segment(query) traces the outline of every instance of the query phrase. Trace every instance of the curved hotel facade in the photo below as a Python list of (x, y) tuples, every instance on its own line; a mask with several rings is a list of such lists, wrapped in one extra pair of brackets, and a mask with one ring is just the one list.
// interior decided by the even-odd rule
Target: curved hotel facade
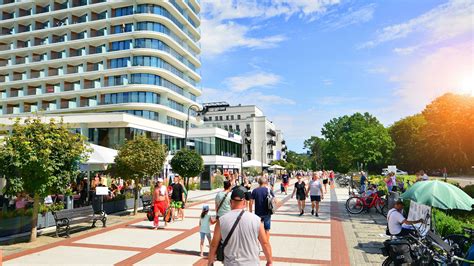
[[(0, 116), (2, 121), (13, 116), (23, 116), (37, 112), (45, 116), (61, 117), (75, 129), (88, 137), (91, 142), (104, 146), (113, 147), (136, 134), (143, 134), (167, 144), (172, 151), (182, 147), (187, 110), (190, 105), (197, 104), (196, 99), (202, 94), (198, 86), (201, 78), (199, 74), (200, 5), (198, 0), (172, 0), (106, 1), (100, 0), (32, 1), (4, 0), (0, 7)], [(191, 116), (191, 127), (198, 122)]]

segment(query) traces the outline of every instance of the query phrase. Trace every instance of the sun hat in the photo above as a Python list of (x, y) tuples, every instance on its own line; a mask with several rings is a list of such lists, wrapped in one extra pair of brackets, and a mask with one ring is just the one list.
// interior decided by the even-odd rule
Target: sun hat
[(162, 184), (163, 180), (162, 178), (158, 178), (157, 181), (157, 182), (161, 182)]

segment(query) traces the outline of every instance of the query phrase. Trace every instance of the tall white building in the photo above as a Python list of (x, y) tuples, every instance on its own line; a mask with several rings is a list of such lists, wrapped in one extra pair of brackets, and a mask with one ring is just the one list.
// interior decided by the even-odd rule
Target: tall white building
[[(108, 0), (4, 0), (0, 0), (0, 120), (6, 121), (10, 117), (27, 115), (38, 111), (43, 115), (66, 115), (70, 121), (74, 121), (76, 130), (89, 138), (91, 142), (104, 146), (113, 147), (138, 134), (145, 134), (167, 145), (171, 151), (183, 147), (184, 130), (188, 107), (193, 104), (197, 105), (196, 98), (202, 94), (197, 84), (202, 80), (199, 74), (200, 5), (198, 0)], [(191, 126), (198, 124), (191, 112)]]
[(202, 105), (208, 110), (204, 116), (204, 125), (210, 127), (217, 127), (240, 134), (243, 138), (243, 155), (244, 161), (255, 159), (255, 160), (262, 161), (267, 164), (274, 160), (286, 159), (286, 155), (287, 147), (281, 130), (277, 129), (276, 125), (266, 117), (261, 109), (254, 105), (245, 105), (231, 106), (225, 102), (218, 102), (216, 103), (206, 103)]

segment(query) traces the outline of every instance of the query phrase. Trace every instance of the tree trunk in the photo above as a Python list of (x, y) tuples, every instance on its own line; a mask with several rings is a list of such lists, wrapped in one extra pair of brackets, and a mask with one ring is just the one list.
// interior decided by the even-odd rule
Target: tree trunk
[(139, 186), (138, 179), (135, 179), (134, 196), (134, 208), (133, 215), (136, 215), (137, 213), (138, 206), (138, 202)]
[(36, 240), (37, 236), (37, 225), (38, 221), (39, 203), (39, 194), (35, 193), (34, 196), (34, 200), (32, 216), (32, 224), (30, 238), (30, 242), (34, 242)]

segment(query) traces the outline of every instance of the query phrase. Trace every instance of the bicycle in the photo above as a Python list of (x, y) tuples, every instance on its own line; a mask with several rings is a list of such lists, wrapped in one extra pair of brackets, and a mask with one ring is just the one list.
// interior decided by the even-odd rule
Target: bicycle
[(354, 214), (359, 214), (366, 210), (367, 212), (373, 207), (375, 207), (376, 211), (386, 217), (388, 210), (388, 204), (386, 199), (381, 197), (385, 195), (383, 191), (379, 191), (369, 196), (351, 196), (346, 202), (346, 209), (349, 213)]
[(469, 249), (473, 248), (474, 244), (474, 229), (465, 227), (463, 229), (465, 233), (466, 234), (470, 236), (468, 237), (464, 236), (466, 235), (460, 234), (453, 234), (446, 236), (446, 237), (442, 239), (447, 243), (454, 248), (454, 253), (455, 255), (463, 258), (466, 257)]

